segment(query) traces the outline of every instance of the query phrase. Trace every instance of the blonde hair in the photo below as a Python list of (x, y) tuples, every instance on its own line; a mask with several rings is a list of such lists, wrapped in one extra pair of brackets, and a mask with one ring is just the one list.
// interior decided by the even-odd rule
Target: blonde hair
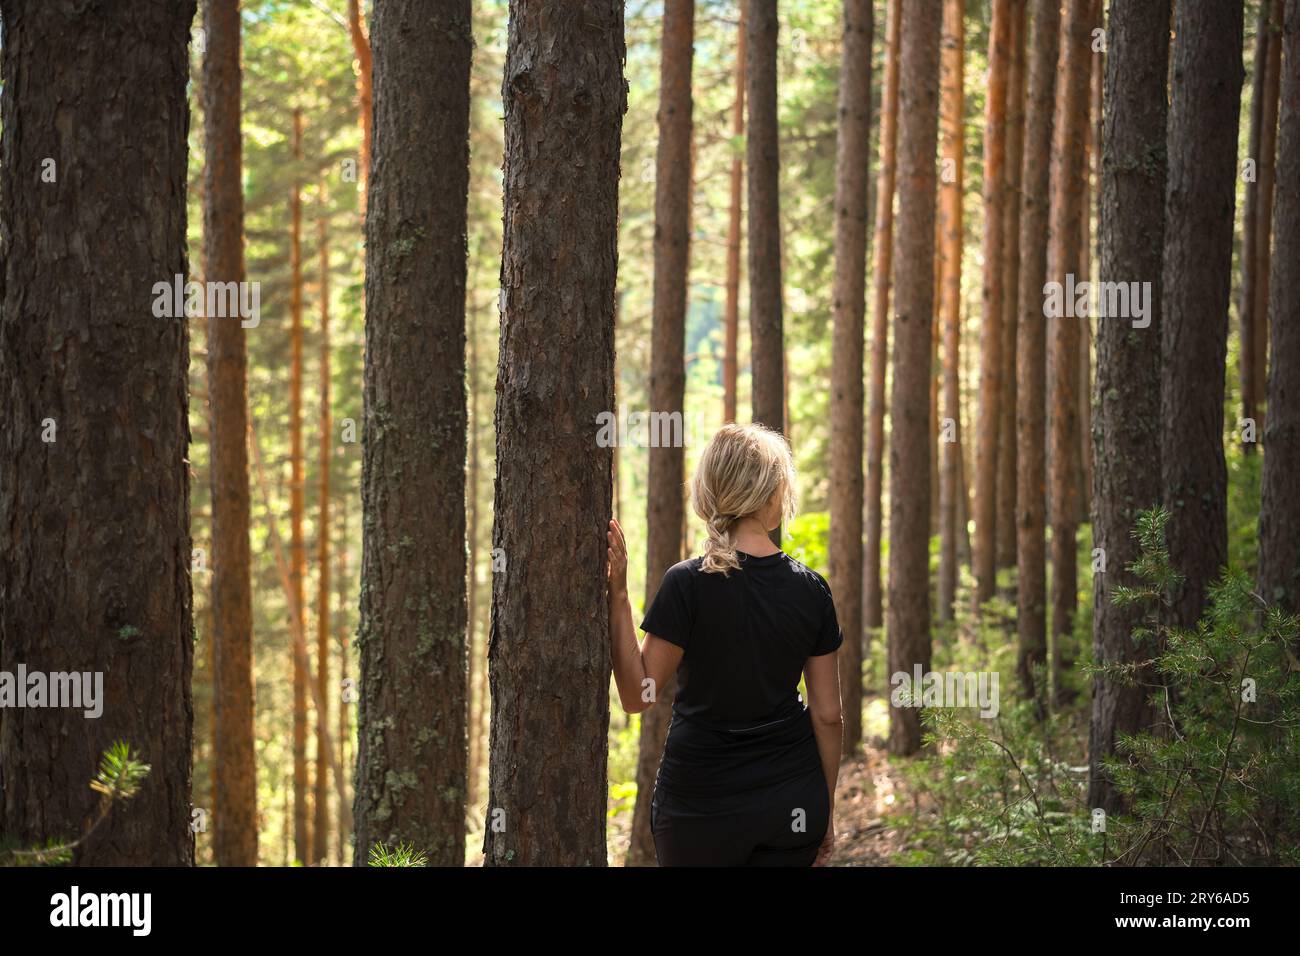
[(692, 480), (692, 502), (694, 511), (705, 523), (707, 538), (704, 547), (702, 571), (726, 573), (741, 566), (732, 537), (735, 526), (744, 518), (756, 515), (778, 493), (781, 500), (783, 521), (795, 515), (796, 500), (794, 463), (789, 445), (782, 434), (760, 424), (726, 424), (713, 436), (704, 451)]

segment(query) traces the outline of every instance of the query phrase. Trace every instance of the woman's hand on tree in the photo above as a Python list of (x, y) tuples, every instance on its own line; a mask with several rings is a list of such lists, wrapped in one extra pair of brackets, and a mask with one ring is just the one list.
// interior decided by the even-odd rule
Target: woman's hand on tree
[(626, 575), (628, 562), (626, 541), (622, 530), (617, 521), (611, 518), (607, 535), (607, 581), (609, 598), (627, 595), (627, 580)]

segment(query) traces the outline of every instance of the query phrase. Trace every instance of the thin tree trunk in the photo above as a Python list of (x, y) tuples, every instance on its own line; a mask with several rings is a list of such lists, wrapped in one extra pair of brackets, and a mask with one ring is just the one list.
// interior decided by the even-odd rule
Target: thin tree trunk
[(996, 491), (1000, 393), (1002, 370), (1002, 268), (1004, 215), (1006, 140), (1005, 114), (1010, 55), (1011, 0), (993, 0), (988, 57), (990, 62), (985, 115), (984, 159), (984, 208), (982, 320), (980, 330), (980, 369), (976, 451), (974, 568), (977, 606), (993, 597), (996, 583)]
[(939, 305), (942, 334), (943, 416), (946, 420), (940, 430), (940, 558), (938, 576), (938, 620), (952, 621), (958, 575), (957, 555), (960, 436), (960, 315), (962, 240), (963, 236), (962, 201), (964, 178), (964, 0), (944, 0), (941, 62), (940, 153), (944, 165), (952, 163), (952, 178), (940, 183), (939, 219), (941, 236), (939, 268), (943, 275)]
[(359, 161), (359, 211), (365, 216), (373, 137), (373, 57), (361, 7), (361, 0), (348, 0), (348, 21), (350, 37), (356, 59), (354, 68), (357, 75), (357, 103), (362, 133)]
[(1016, 426), (1017, 365), (1016, 347), (1019, 306), (1019, 236), (1025, 113), (1026, 0), (1010, 0), (1009, 59), (1005, 110), (1006, 136), (1005, 189), (1003, 207), (1001, 342), (1001, 362), (995, 519), (995, 565), (997, 569), (1016, 568), (1016, 522), (1015, 518), (1017, 467)]
[(1043, 288), (1047, 273), (1047, 242), (1050, 208), (1050, 170), (1043, 157), (1051, 155), (1059, 33), (1060, 8), (1056, 0), (1033, 0), (1029, 49), (1031, 53), (1022, 172), (1022, 207), (1020, 229), (1019, 321), (1017, 325), (1017, 669), (1021, 689), (1028, 697), (1037, 697), (1033, 670), (1046, 661), (1045, 482), (1046, 321), (1043, 306)]
[(330, 680), (330, 540), (330, 465), (333, 450), (330, 377), (331, 369), (329, 314), (329, 279), (328, 204), (325, 184), (320, 185), (321, 209), (318, 224), (320, 291), (320, 327), (319, 488), (317, 535), (318, 591), (317, 596), (317, 668), (316, 755), (312, 862), (319, 865), (329, 858), (329, 798), (328, 767), (325, 760), (326, 740), (329, 726)]
[[(785, 400), (779, 177), (779, 128), (777, 104), (777, 77), (778, 21), (776, 0), (748, 0), (747, 23), (748, 38), (746, 71), (748, 120), (747, 148), (749, 317), (752, 358), (752, 420), (784, 433), (786, 429)], [(773, 540), (779, 543), (779, 529), (773, 532)]]
[[(1052, 680), (1054, 700), (1062, 703), (1071, 697), (1066, 678), (1074, 663), (1073, 624), (1077, 606), (1077, 532), (1080, 503), (1078, 392), (1080, 319), (1071, 314), (1048, 317), (1051, 390), (1050, 447), (1050, 500), (1052, 580), (1051, 589)], [(1048, 255), (1048, 280), (1067, 285), (1071, 277), (1080, 282), (1083, 155), (1082, 145), (1086, 138), (1090, 69), (1091, 0), (1081, 0), (1068, 6), (1061, 30), (1060, 71), (1064, 85), (1059, 92), (1052, 166), (1051, 236)]]
[[(215, 759), (218, 786), (213, 808), (213, 844), (217, 865), (250, 866), (257, 862), (256, 767), (253, 724), (252, 625), (249, 540), (250, 505), (248, 480), (245, 328), (240, 316), (209, 315), (213, 545), (212, 555), (218, 724)], [(207, 53), (204, 61), (205, 179), (204, 277), (207, 283), (244, 282), (240, 109), (240, 24), (238, 0), (213, 0), (206, 6)]]
[[(1101, 149), (1101, 79), (1104, 69), (1104, 52), (1093, 49), (1090, 39), (1090, 71), (1088, 104), (1088, 124), (1085, 130), (1084, 160), (1081, 181), (1081, 201), (1080, 277), (1089, 281), (1092, 277), (1092, 238), (1091, 224), (1095, 198), (1100, 199), (1100, 177), (1094, 193), (1092, 184)], [(1078, 390), (1078, 413), (1080, 440), (1079, 474), (1080, 489), (1078, 522), (1090, 522), (1093, 479), (1092, 430), (1092, 373), (1091, 354), (1093, 337), (1091, 316), (1080, 319)], [(1091, 0), (1089, 32), (1102, 27), (1102, 0)]]
[(1283, 6), (1280, 0), (1271, 5), (1268, 53), (1266, 61), (1257, 175), (1254, 255), (1255, 259), (1251, 291), (1255, 300), (1251, 312), (1254, 346), (1251, 356), (1254, 366), (1253, 379), (1256, 389), (1256, 412), (1257, 436), (1266, 428), (1267, 404), (1259, 405), (1269, 387), (1268, 368), (1269, 310), (1272, 233), (1280, 86)]
[[(692, 62), (694, 31), (694, 0), (667, 0), (664, 10), (660, 77), (659, 138), (656, 159), (654, 266), (650, 397), (652, 411), (680, 417), (685, 415), (685, 343), (689, 269), (690, 206), (692, 197)], [(681, 489), (684, 483), (684, 446), (672, 434), (652, 436), (648, 455), (646, 608), (650, 607), (665, 572), (681, 559), (681, 531), (685, 518)], [(650, 865), (656, 857), (650, 825), (650, 806), (675, 694), (675, 680), (656, 690), (657, 704), (641, 715), (637, 788), (628, 865)]]
[(724, 421), (735, 422), (737, 411), (738, 347), (742, 230), (742, 214), (744, 179), (744, 158), (739, 145), (745, 131), (745, 69), (747, 38), (746, 0), (738, 0), (739, 12), (735, 66), (735, 91), (732, 112), (732, 154), (729, 183), (730, 193), (726, 275), (724, 382)]
[[(292, 639), (295, 643), (305, 639), (306, 623), (301, 617), (305, 608), (306, 549), (303, 532), (305, 477), (304, 472), (302, 394), (303, 376), (303, 330), (302, 319), (303, 285), (301, 233), (302, 215), (301, 181), (302, 141), (302, 109), (294, 109), (293, 153), (295, 162), (294, 182), (290, 199), (291, 215), (290, 263), (291, 267), (290, 459), (291, 465), (290, 498), (290, 581), (300, 618), (295, 622)], [(309, 773), (307, 758), (307, 698), (306, 675), (296, 662), (306, 653), (305, 643), (301, 648), (294, 646), (292, 653), (293, 695), (292, 728), (293, 775), (293, 835), (295, 860), (309, 860), (311, 824), (308, 799)]]
[(366, 309), (362, 580), (358, 644), (360, 651), (359, 741), (355, 789), (356, 838), (353, 865), (365, 865), (372, 846), (405, 842), (425, 853), (431, 865), (460, 865), (464, 862), (466, 761), (465, 359), (465, 310), (471, 14), (469, 0), (440, 4), (435, 12), (419, 0), (385, 0), (376, 7), (372, 28), (375, 60), (375, 164), (370, 178), (366, 225)]
[(1300, 561), (1300, 498), (1296, 493), (1296, 475), (1300, 473), (1300, 298), (1295, 293), (1300, 286), (1300, 0), (1289, 0), (1285, 12), (1281, 120), (1274, 205), (1276, 263), (1271, 272), (1271, 313), (1269, 317), (1272, 361), (1268, 397), (1268, 432), (1263, 466), (1262, 499), (1259, 528), (1260, 546), (1259, 590), (1267, 602), (1279, 604), (1289, 613), (1300, 611), (1300, 580), (1296, 579)]
[[(1117, 605), (1112, 598), (1115, 586), (1137, 587), (1141, 580), (1128, 569), (1140, 552), (1133, 534), (1139, 512), (1160, 503), (1158, 424), (1160, 420), (1160, 281), (1164, 235), (1166, 93), (1169, 47), (1169, 0), (1112, 0), (1107, 31), (1105, 128), (1102, 141), (1099, 281), (1150, 284), (1151, 323), (1140, 329), (1126, 316), (1103, 316), (1098, 318), (1092, 526), (1093, 544), (1105, 554), (1105, 570), (1093, 574), (1093, 654), (1098, 663), (1136, 663), (1149, 655), (1138, 648), (1132, 637), (1145, 615), (1139, 605)], [(1094, 676), (1090, 728), (1088, 805), (1113, 812), (1121, 808), (1119, 794), (1100, 762), (1114, 753), (1117, 734), (1138, 732), (1149, 725), (1153, 717), (1144, 688)]]
[(1162, 282), (1162, 358), (1161, 467), (1164, 506), (1172, 513), (1167, 538), (1172, 563), (1186, 578), (1173, 597), (1171, 623), (1191, 627), (1201, 618), (1208, 584), (1219, 574), (1227, 559), (1226, 468), (1223, 443), (1223, 402), (1235, 191), (1236, 141), (1223, 132), (1237, 127), (1242, 76), (1243, 11), (1240, 4), (1176, 4), (1173, 52), (1173, 95), (1169, 107), (1166, 225)]
[[(188, 42), (194, 2), (102, 6), (91, 12), (71, 5), (4, 0), (0, 5), (4, 29), (0, 181), (0, 408), (0, 670), (89, 672), (103, 679), (97, 715), (51, 706), (7, 707), (0, 717), (0, 834), (26, 848), (83, 839), (101, 798), (90, 787), (104, 751), (119, 739), (152, 768), (128, 807), (114, 809), (73, 852), (73, 864), (89, 866), (189, 866), (195, 862), (190, 819), (193, 730), (192, 672), (194, 651), (188, 470), (188, 321), (182, 302), (172, 301), (173, 283), (185, 284)], [(243, 826), (244, 797), (251, 797), (251, 728), (245, 733), (242, 687), (227, 618), (216, 658), (227, 680), (216, 687), (223, 728), (235, 736), (218, 741), (221, 766), (230, 772), (219, 794), (233, 818), (221, 829), (220, 862), (229, 863), (256, 841), (256, 831)], [(220, 109), (213, 149), (218, 158), (230, 158), (226, 108)], [(211, 75), (209, 103), (230, 93), (227, 75)], [(238, 43), (222, 17), (216, 54)], [(246, 650), (247, 629), (233, 644)], [(216, 235), (230, 238), (223, 218)]]
[(613, 410), (618, 191), (622, 115), (625, 110), (623, 4), (614, 0), (545, 5), (512, 0), (504, 87), (505, 123), (503, 307), (496, 413), (498, 439), (494, 545), (508, 560), (506, 571), (494, 574), (492, 632), (488, 651), (493, 696), (490, 790), (484, 853), (488, 865), (605, 865), (610, 658), (605, 603), (605, 539), (611, 510), (611, 450), (590, 424)]
[(831, 446), (829, 573), (840, 625), (846, 638), (839, 654), (845, 753), (856, 753), (862, 742), (862, 644), (863, 525), (864, 339), (865, 281), (868, 236), (871, 111), (871, 64), (873, 21), (871, 0), (844, 0), (843, 28), (836, 168), (834, 310), (831, 413), (831, 431), (838, 438)]
[[(1252, 94), (1247, 158), (1255, 164), (1254, 174), (1245, 180), (1244, 221), (1240, 259), (1242, 279), (1239, 303), (1240, 335), (1239, 371), (1242, 400), (1242, 419), (1256, 420), (1258, 406), (1264, 397), (1265, 383), (1257, 380), (1257, 351), (1264, 351), (1256, 340), (1254, 316), (1257, 257), (1256, 248), (1260, 151), (1262, 132), (1267, 67), (1271, 45), (1269, 28), (1272, 0), (1259, 0), (1255, 50), (1252, 72)], [(1243, 443), (1243, 451), (1254, 453), (1254, 443)]]
[[(891, 462), (888, 650), (889, 672), (911, 675), (915, 666), (928, 673), (931, 659), (928, 557), (930, 450), (927, 401), (933, 309), (934, 232), (941, 20), (939, 6), (928, 0), (905, 0), (901, 36), (900, 115), (899, 158), (902, 183), (899, 193), (899, 243), (894, 282), (896, 292)], [(911, 706), (891, 708), (889, 752), (896, 755), (913, 754), (921, 748), (920, 708)]]
[(885, 66), (881, 99), (880, 165), (876, 204), (875, 234), (873, 239), (875, 281), (872, 313), (871, 360), (868, 406), (864, 596), (864, 625), (868, 628), (883, 627), (882, 578), (884, 427), (890, 296), (893, 252), (893, 207), (895, 188), (899, 88), (899, 55), (902, 0), (888, 0), (885, 49)]

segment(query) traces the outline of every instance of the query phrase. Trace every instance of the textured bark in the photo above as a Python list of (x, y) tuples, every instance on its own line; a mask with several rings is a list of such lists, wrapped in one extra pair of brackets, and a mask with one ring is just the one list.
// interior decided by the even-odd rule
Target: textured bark
[(888, 0), (885, 48), (885, 65), (881, 98), (880, 165), (876, 202), (876, 214), (873, 244), (875, 280), (872, 314), (870, 381), (868, 403), (866, 510), (863, 603), (864, 626), (869, 628), (883, 627), (882, 570), (884, 424), (886, 401), (885, 390), (888, 350), (889, 306), (892, 272), (893, 234), (893, 209), (896, 168), (901, 0)]
[(1165, 215), (1166, 228), (1162, 280), (1162, 496), (1172, 515), (1167, 531), (1171, 562), (1186, 578), (1172, 599), (1171, 622), (1188, 627), (1200, 618), (1208, 585), (1220, 572), (1227, 559), (1226, 490), (1223, 420), (1224, 374), (1231, 274), (1236, 156), (1236, 138), (1222, 133), (1237, 126), (1242, 75), (1243, 11), (1239, 4), (1176, 4), (1173, 52), (1173, 76), (1167, 139), (1169, 163)]
[[(888, 642), (889, 672), (912, 674), (915, 664), (928, 673), (931, 659), (928, 560), (930, 445), (928, 434), (928, 388), (931, 371), (931, 325), (933, 321), (933, 281), (937, 135), (941, 22), (940, 7), (928, 0), (904, 0), (901, 33), (898, 252), (895, 262), (895, 298), (894, 374), (891, 401), (892, 414)], [(897, 756), (915, 753), (921, 746), (920, 707), (892, 707), (888, 750)]]
[(738, 346), (744, 173), (744, 158), (737, 145), (745, 133), (745, 68), (747, 39), (746, 0), (739, 0), (739, 19), (735, 65), (735, 96), (732, 108), (732, 125), (733, 151), (729, 177), (730, 195), (725, 289), (726, 293), (724, 317), (725, 338), (724, 353), (724, 421), (735, 422), (737, 411)]
[(1019, 233), (1025, 111), (1025, 60), (1026, 0), (1010, 0), (1009, 57), (1005, 113), (1006, 133), (1005, 189), (1003, 207), (1004, 218), (1002, 256), (1001, 361), (995, 520), (995, 566), (999, 569), (1016, 567), (1016, 523), (1015, 518), (1017, 463), (1016, 432), (1016, 332), (1019, 309)]
[(938, 219), (940, 227), (939, 270), (941, 274), (939, 308), (942, 337), (943, 418), (953, 421), (952, 441), (945, 441), (941, 430), (939, 449), (941, 458), (939, 520), (940, 556), (938, 575), (938, 619), (945, 621), (952, 620), (958, 574), (959, 461), (961, 446), (960, 423), (960, 312), (962, 237), (962, 193), (964, 181), (964, 0), (944, 0), (941, 62), (940, 155), (943, 162), (953, 161), (953, 181), (940, 183)]
[(512, 0), (504, 90), (506, 147), (502, 317), (496, 416), (498, 441), (494, 544), (508, 564), (494, 576), (492, 630), (489, 653), (493, 706), (491, 729), (491, 788), (484, 851), (488, 865), (605, 865), (610, 658), (605, 596), (605, 535), (611, 509), (611, 449), (597, 441), (597, 417), (614, 409), (614, 337), (620, 139), (625, 106), (623, 7), (617, 0), (539, 3)]
[[(1164, 233), (1166, 82), (1169, 47), (1169, 0), (1111, 0), (1107, 33), (1105, 123), (1102, 141), (1099, 280), (1114, 282), (1151, 282), (1152, 321), (1147, 328), (1134, 328), (1130, 318), (1119, 316), (1098, 318), (1092, 525), (1094, 547), (1105, 551), (1106, 568), (1093, 577), (1093, 649), (1097, 663), (1132, 663), (1148, 657), (1131, 640), (1145, 613), (1141, 607), (1115, 605), (1112, 597), (1115, 586), (1137, 587), (1139, 579), (1127, 568), (1140, 554), (1133, 532), (1139, 512), (1159, 505), (1161, 409), (1159, 301)], [(1120, 800), (1100, 761), (1114, 752), (1117, 733), (1135, 733), (1149, 725), (1153, 715), (1144, 689), (1094, 677), (1090, 734), (1089, 807), (1119, 810)]]
[(1253, 364), (1252, 380), (1255, 387), (1257, 400), (1255, 414), (1258, 435), (1266, 428), (1267, 404), (1259, 405), (1269, 385), (1268, 360), (1271, 254), (1280, 86), (1283, 0), (1277, 0), (1271, 5), (1269, 26), (1266, 31), (1269, 41), (1265, 66), (1255, 199), (1257, 205), (1255, 217), (1254, 265), (1252, 273), (1251, 292), (1254, 300), (1250, 315), (1253, 326), (1251, 359)]
[(864, 341), (865, 282), (869, 209), (868, 186), (870, 159), (872, 10), (871, 0), (845, 0), (843, 7), (843, 38), (839, 99), (839, 125), (836, 162), (834, 314), (831, 411), (831, 432), (837, 439), (831, 444), (829, 565), (830, 583), (845, 640), (839, 653), (845, 753), (856, 753), (862, 741), (862, 644), (863, 525)]
[[(1104, 53), (1091, 50), (1087, 124), (1085, 134), (1081, 182), (1080, 251), (1080, 276), (1092, 279), (1092, 239), (1091, 224), (1094, 200), (1100, 201), (1100, 176), (1095, 193), (1092, 184), (1098, 161), (1101, 139), (1101, 77), (1104, 70)], [(1093, 472), (1092, 439), (1092, 377), (1091, 355), (1093, 336), (1092, 327), (1093, 317), (1080, 322), (1078, 387), (1077, 391), (1080, 441), (1079, 475), (1080, 490), (1078, 521), (1082, 524), (1090, 521)], [(1089, 33), (1102, 25), (1102, 0), (1091, 0)]]
[[(752, 381), (752, 420), (785, 433), (783, 316), (779, 190), (779, 124), (777, 100), (777, 67), (778, 29), (777, 0), (748, 0), (746, 81), (749, 132), (747, 138), (749, 322), (751, 337)], [(779, 528), (773, 538), (779, 540)]]
[(1002, 264), (1004, 217), (1006, 139), (1005, 112), (1010, 55), (1011, 0), (993, 0), (988, 57), (990, 62), (986, 101), (984, 140), (984, 211), (982, 305), (980, 336), (979, 404), (976, 431), (974, 570), (977, 605), (993, 597), (995, 588), (996, 492), (1000, 392), (1002, 371)]
[[(692, 194), (692, 64), (694, 25), (694, 0), (667, 0), (664, 11), (660, 75), (659, 138), (656, 159), (654, 267), (650, 398), (652, 411), (685, 416), (685, 342), (689, 271), (690, 210)], [(672, 442), (666, 447), (648, 447), (646, 607), (650, 607), (665, 572), (682, 558), (684, 447)], [(658, 690), (656, 706), (642, 714), (637, 771), (637, 789), (628, 864), (649, 865), (656, 859), (650, 824), (650, 804), (675, 696), (675, 681), (670, 681)]]
[[(1258, 166), (1260, 151), (1266, 71), (1270, 47), (1269, 24), (1272, 0), (1260, 0), (1256, 28), (1256, 43), (1252, 72), (1252, 90), (1247, 157), (1256, 163), (1256, 175), (1245, 182), (1244, 219), (1240, 260), (1242, 279), (1239, 304), (1240, 334), (1239, 370), (1243, 418), (1254, 419), (1264, 395), (1265, 383), (1256, 380), (1256, 353), (1260, 346), (1256, 342), (1254, 321), (1257, 218), (1258, 207)], [(1245, 452), (1254, 453), (1254, 443), (1242, 443)]]
[(356, 59), (354, 68), (357, 74), (357, 102), (362, 134), (358, 165), (359, 209), (364, 217), (365, 212), (373, 141), (373, 55), (361, 8), (361, 0), (348, 0), (348, 21), (350, 37)]
[(153, 315), (150, 289), (186, 273), (187, 45), (194, 3), (93, 4), (93, 9), (7, 0), (0, 5), (4, 26), (0, 239), (4, 251), (0, 295), (0, 669), (102, 673), (102, 716), (86, 719), (82, 709), (39, 707), (5, 709), (0, 717), (0, 832), (23, 847), (80, 838), (88, 831), (101, 797), (89, 788), (104, 750), (121, 738), (152, 768), (136, 798), (115, 810), (74, 853), (78, 865), (191, 865), (195, 854), (190, 819), (193, 639), (187, 453), (188, 319)]
[(1046, 277), (1050, 200), (1050, 170), (1043, 158), (1051, 154), (1060, 12), (1057, 0), (1033, 0), (1029, 49), (1031, 53), (1022, 170), (1022, 205), (1020, 229), (1019, 321), (1017, 325), (1017, 669), (1022, 692), (1035, 697), (1034, 667), (1046, 661), (1045, 483), (1046, 320), (1043, 307), (1043, 288)]
[(461, 865), (464, 861), (466, 758), (465, 368), (465, 308), (471, 10), (467, 0), (440, 5), (436, 13), (419, 0), (383, 0), (371, 21), (375, 61), (375, 159), (370, 178), (366, 225), (366, 327), (363, 482), (363, 558), (358, 642), (360, 653), (359, 745), (355, 781), (355, 865), (365, 865), (373, 845), (406, 842), (424, 852), (432, 865)]
[[(291, 539), (290, 544), (290, 586), (294, 596), (292, 669), (293, 679), (292, 747), (293, 757), (293, 835), (295, 860), (309, 860), (311, 823), (307, 796), (308, 770), (306, 746), (307, 730), (307, 676), (298, 661), (306, 656), (304, 614), (305, 602), (306, 550), (303, 533), (304, 493), (305, 488), (302, 422), (303, 338), (302, 313), (303, 282), (301, 237), (302, 209), (300, 174), (296, 173), (290, 200), (291, 212), (291, 286), (290, 459), (291, 463), (290, 504)], [(300, 108), (294, 110), (294, 159), (301, 162), (302, 117)]]
[[(211, 471), (213, 523), (212, 596), (214, 605), (218, 736), (215, 749), (214, 852), (218, 865), (254, 866), (257, 859), (257, 827), (253, 715), (252, 628), (249, 534), (250, 505), (248, 476), (245, 330), (239, 316), (210, 315), (208, 349), (211, 419)], [(244, 282), (240, 109), (240, 20), (237, 0), (216, 0), (206, 6), (207, 53), (204, 60), (205, 179), (204, 276), (207, 283)]]
[[(1067, 699), (1066, 674), (1073, 668), (1073, 622), (1077, 607), (1077, 531), (1081, 497), (1079, 416), (1078, 411), (1080, 318), (1066, 315), (1047, 319), (1051, 345), (1048, 355), (1051, 388), (1049, 498), (1050, 502), (1052, 579), (1051, 596), (1052, 672), (1054, 695), (1058, 701)], [(1070, 275), (1080, 282), (1081, 217), (1083, 213), (1082, 183), (1091, 61), (1090, 44), (1090, 0), (1068, 4), (1061, 31), (1060, 66), (1063, 85), (1058, 94), (1059, 111), (1056, 118), (1047, 280), (1066, 284)]]
[(329, 252), (326, 192), (324, 182), (320, 186), (322, 208), (318, 220), (320, 347), (319, 372), (319, 476), (317, 538), (317, 662), (316, 759), (313, 796), (314, 820), (312, 831), (313, 862), (322, 863), (328, 858), (330, 817), (329, 808), (329, 766), (327, 762), (330, 692), (330, 521), (330, 464), (333, 450), (330, 377), (331, 373), (329, 310)]
[(1300, 299), (1295, 292), (1300, 286), (1300, 0), (1289, 0), (1285, 11), (1283, 91), (1273, 217), (1275, 224), (1275, 260), (1270, 279), (1271, 374), (1269, 380), (1268, 403), (1269, 412), (1263, 470), (1260, 539), (1259, 591), (1271, 603), (1279, 603), (1290, 613), (1300, 612), (1300, 497), (1296, 493), (1296, 475), (1300, 473)]

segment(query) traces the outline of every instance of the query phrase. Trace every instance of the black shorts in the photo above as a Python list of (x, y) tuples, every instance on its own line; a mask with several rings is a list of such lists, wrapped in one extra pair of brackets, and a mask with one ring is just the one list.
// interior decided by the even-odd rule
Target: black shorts
[(810, 866), (815, 859), (829, 824), (829, 795), (807, 711), (760, 734), (738, 734), (704, 729), (674, 717), (651, 802), (651, 826), (659, 866)]

